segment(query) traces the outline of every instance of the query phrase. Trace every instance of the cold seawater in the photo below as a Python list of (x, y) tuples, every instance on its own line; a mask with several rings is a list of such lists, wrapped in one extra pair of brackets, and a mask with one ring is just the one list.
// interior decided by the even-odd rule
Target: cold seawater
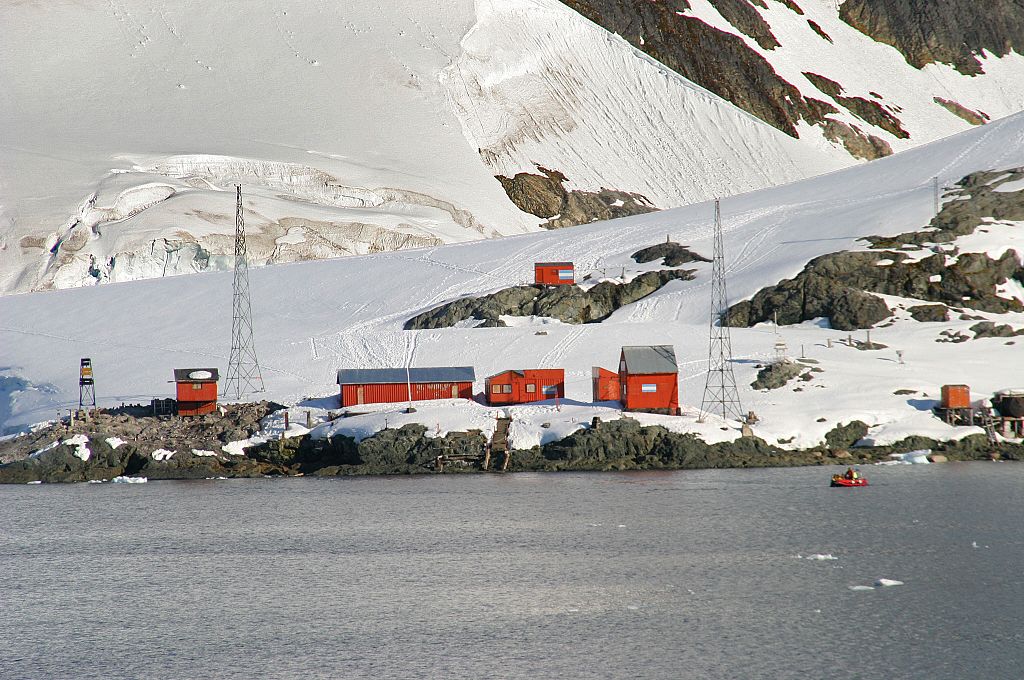
[[(872, 486), (860, 489), (829, 488), (833, 467), (628, 473), (479, 475), (368, 478), (235, 480), (0, 487), (0, 678), (977, 678), (1020, 678), (1024, 672), (1024, 524), (1024, 466), (1006, 462), (865, 468)], [(871, 588), (879, 578), (904, 584)]]

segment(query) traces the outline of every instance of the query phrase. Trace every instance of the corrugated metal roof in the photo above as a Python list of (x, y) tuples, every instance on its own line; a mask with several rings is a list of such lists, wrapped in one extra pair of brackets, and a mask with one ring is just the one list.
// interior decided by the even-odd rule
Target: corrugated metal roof
[(573, 262), (535, 262), (535, 267), (543, 266), (546, 267), (573, 267)]
[(622, 352), (626, 365), (627, 372), (635, 375), (673, 373), (678, 372), (678, 368), (673, 345), (663, 345), (659, 346), (622, 346)]
[(524, 370), (509, 369), (511, 370), (505, 370), (487, 377), (486, 380), (491, 380), (510, 373), (514, 373), (522, 377), (526, 376)]
[[(339, 369), (337, 375), (337, 385), (351, 384), (403, 384), (407, 382), (406, 368), (381, 368), (379, 369)], [(466, 382), (473, 382), (475, 378), (474, 367), (414, 367), (409, 369), (408, 378), (412, 383)]]
[(173, 369), (175, 382), (214, 382), (218, 381), (219, 376), (217, 368), (190, 368), (186, 369)]

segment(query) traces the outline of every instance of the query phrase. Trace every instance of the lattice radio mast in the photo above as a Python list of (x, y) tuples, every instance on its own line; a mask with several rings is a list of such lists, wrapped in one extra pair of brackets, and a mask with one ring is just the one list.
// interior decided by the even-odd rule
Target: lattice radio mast
[(707, 412), (718, 412), (724, 420), (730, 417), (740, 420), (744, 418), (731, 362), (732, 358), (731, 341), (729, 329), (725, 322), (725, 316), (728, 310), (727, 299), (723, 238), (719, 200), (715, 200), (715, 212), (712, 281), (712, 299), (710, 321), (709, 362), (706, 383), (701, 408), (701, 421)]
[(246, 246), (241, 191), (241, 185), (236, 185), (236, 222), (234, 263), (232, 345), (224, 393), (229, 397), (239, 399), (245, 394), (260, 392), (265, 390), (254, 346)]

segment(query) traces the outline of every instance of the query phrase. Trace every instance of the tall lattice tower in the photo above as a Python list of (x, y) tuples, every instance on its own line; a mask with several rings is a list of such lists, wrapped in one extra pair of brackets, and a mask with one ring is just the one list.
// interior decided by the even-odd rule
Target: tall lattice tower
[(728, 326), (724, 323), (727, 310), (727, 297), (722, 226), (721, 221), (720, 202), (715, 200), (715, 212), (712, 281), (712, 299), (710, 321), (709, 362), (705, 388), (701, 408), (702, 414), (712, 412), (720, 414), (724, 419), (733, 418), (743, 420), (742, 408), (731, 363), (732, 359), (731, 339)]
[(239, 399), (245, 394), (265, 391), (254, 345), (249, 284), (241, 191), (241, 185), (236, 185), (236, 224), (234, 262), (232, 344), (224, 393), (229, 397)]

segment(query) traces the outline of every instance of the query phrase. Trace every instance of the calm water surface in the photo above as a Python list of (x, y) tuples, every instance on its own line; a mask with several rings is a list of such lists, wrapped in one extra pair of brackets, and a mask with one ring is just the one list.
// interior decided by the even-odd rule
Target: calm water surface
[[(0, 487), (0, 678), (957, 678), (1024, 678), (1024, 464), (975, 463), (866, 469), (872, 485), (864, 489), (829, 489), (830, 468), (605, 474), (536, 474), (384, 478), (248, 480)], [(903, 581), (903, 586), (859, 590), (881, 578)], [(811, 554), (832, 554), (836, 560), (806, 560)]]

